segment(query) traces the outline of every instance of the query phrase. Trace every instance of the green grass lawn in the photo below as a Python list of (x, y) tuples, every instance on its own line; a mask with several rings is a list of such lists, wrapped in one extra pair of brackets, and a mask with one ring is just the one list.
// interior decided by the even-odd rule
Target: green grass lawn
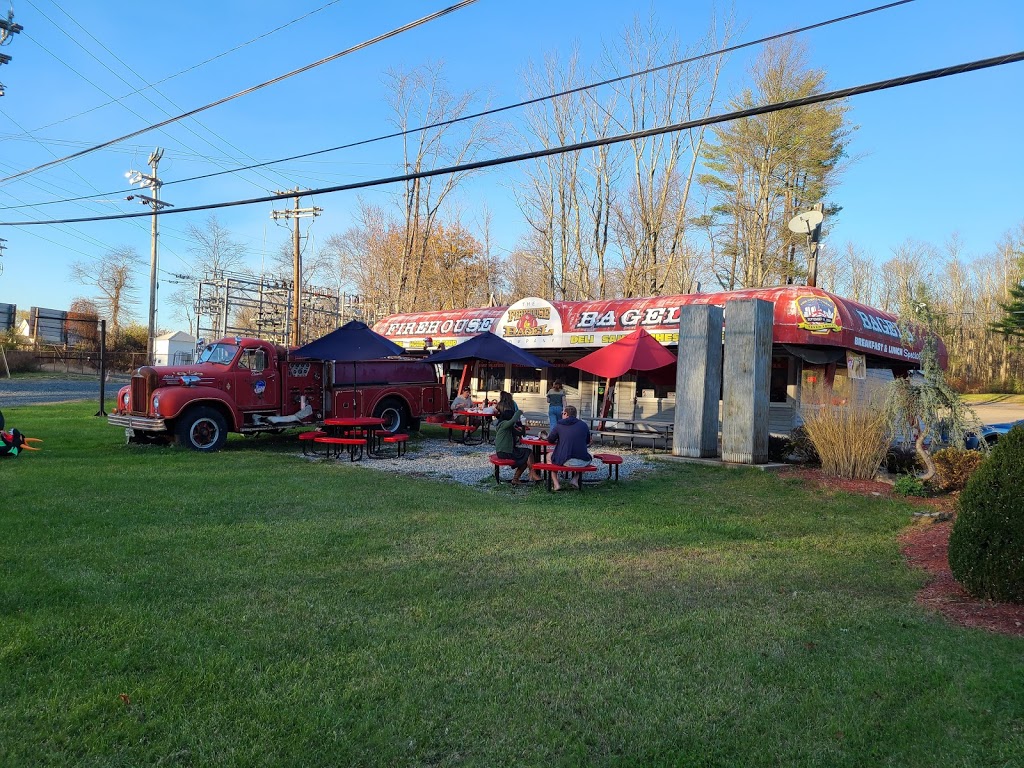
[(485, 491), (302, 459), (294, 439), (233, 440), (216, 456), (123, 444), (122, 432), (93, 417), (95, 403), (4, 410), (8, 426), (45, 439), (42, 452), (0, 462), (0, 766), (519, 765), (926, 766), (1018, 766), (1024, 751), (1024, 641), (948, 625), (913, 602), (923, 576), (905, 568), (895, 539), (911, 510), (897, 501), (813, 492), (791, 480), (759, 472), (671, 465), (649, 477), (577, 493)]

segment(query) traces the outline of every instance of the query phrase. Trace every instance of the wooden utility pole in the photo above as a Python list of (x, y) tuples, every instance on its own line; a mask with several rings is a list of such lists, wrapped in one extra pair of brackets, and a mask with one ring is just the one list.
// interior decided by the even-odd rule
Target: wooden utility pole
[(316, 217), (322, 212), (322, 208), (313, 206), (308, 208), (300, 208), (300, 191), (297, 186), (293, 191), (275, 191), (276, 195), (285, 196), (292, 195), (294, 199), (294, 206), (292, 210), (272, 211), (272, 220), (294, 218), (293, 243), (293, 283), (291, 317), (291, 343), (294, 347), (302, 344), (301, 331), (301, 262), (300, 229), (299, 218)]
[(136, 200), (142, 204), (151, 207), (153, 213), (151, 225), (151, 255), (149, 311), (147, 350), (146, 362), (151, 366), (154, 362), (154, 351), (155, 339), (158, 329), (157, 321), (158, 263), (158, 211), (164, 207), (174, 207), (169, 203), (158, 198), (162, 182), (158, 177), (158, 165), (164, 150), (158, 147), (150, 155), (147, 162), (150, 166), (152, 173), (148, 175), (135, 170), (128, 171), (125, 175), (131, 184), (135, 184), (152, 190), (152, 196), (137, 193), (126, 197), (128, 201)]

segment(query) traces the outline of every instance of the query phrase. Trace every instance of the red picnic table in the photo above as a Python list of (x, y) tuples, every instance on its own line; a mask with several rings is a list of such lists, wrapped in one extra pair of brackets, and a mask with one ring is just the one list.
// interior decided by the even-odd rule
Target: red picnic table
[(481, 442), (490, 442), (490, 427), (492, 419), (495, 414), (494, 409), (466, 409), (453, 412), (455, 416), (464, 416), (468, 418), (470, 424), (478, 427), (481, 431)]
[(382, 428), (386, 420), (381, 417), (332, 417), (324, 420), (324, 427), (336, 429), (351, 429), (362, 432), (362, 436), (365, 441), (365, 453), (370, 458), (379, 458), (372, 450), (375, 430)]
[(547, 461), (548, 447), (552, 447), (556, 444), (540, 437), (534, 437), (526, 436), (520, 439), (520, 444), (532, 447), (534, 452), (534, 462)]

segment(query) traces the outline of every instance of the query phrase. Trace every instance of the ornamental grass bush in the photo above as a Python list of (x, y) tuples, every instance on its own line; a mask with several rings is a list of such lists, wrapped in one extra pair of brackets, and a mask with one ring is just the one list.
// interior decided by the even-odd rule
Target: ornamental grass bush
[(935, 486), (944, 491), (960, 491), (965, 488), (969, 479), (977, 471), (984, 459), (982, 452), (958, 448), (945, 448), (935, 453), (933, 457), (936, 467)]
[(891, 433), (885, 412), (880, 408), (874, 408), (869, 404), (851, 402), (843, 405), (822, 405), (806, 414), (804, 428), (819, 457), (822, 470), (828, 475), (850, 479), (870, 479), (875, 476), (888, 451)]
[(1007, 602), (1024, 603), (1024, 428), (1017, 427), (1002, 437), (990, 455), (970, 478), (958, 501), (956, 518), (949, 541), (949, 562), (953, 575), (972, 595)]

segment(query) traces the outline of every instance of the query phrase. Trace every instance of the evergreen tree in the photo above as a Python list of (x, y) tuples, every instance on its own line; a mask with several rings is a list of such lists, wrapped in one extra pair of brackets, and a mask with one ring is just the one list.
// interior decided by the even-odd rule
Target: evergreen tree
[(1024, 284), (1019, 284), (1010, 289), (1010, 301), (999, 305), (1005, 313), (1003, 318), (991, 324), (991, 329), (1008, 337), (1024, 341)]

